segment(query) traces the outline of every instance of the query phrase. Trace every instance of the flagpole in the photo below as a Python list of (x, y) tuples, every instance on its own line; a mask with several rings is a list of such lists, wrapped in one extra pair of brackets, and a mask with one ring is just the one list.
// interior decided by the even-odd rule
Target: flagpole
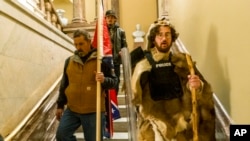
[[(97, 38), (97, 56), (97, 73), (101, 72), (101, 64), (103, 52), (102, 50), (103, 48), (103, 36), (102, 25), (103, 19), (102, 21), (103, 14), (103, 10), (101, 0), (98, 0), (97, 6), (98, 6), (97, 10), (98, 12), (97, 16), (98, 14), (97, 25), (98, 23), (97, 30), (98, 31)], [(97, 82), (97, 90), (96, 97), (97, 95), (96, 108), (96, 141), (100, 141), (101, 137), (101, 84), (98, 80)]]

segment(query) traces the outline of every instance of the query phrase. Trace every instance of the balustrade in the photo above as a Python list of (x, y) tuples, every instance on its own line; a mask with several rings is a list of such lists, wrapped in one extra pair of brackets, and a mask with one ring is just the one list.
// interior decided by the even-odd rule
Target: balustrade
[(43, 18), (49, 22), (54, 26), (60, 30), (62, 30), (62, 24), (53, 5), (53, 2), (50, 0), (18, 0), (19, 4), (20, 3), (28, 9), (33, 12), (39, 17)]

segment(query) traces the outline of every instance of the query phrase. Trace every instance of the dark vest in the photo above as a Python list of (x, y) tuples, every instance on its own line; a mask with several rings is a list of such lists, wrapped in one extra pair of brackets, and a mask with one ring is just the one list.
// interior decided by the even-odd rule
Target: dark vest
[[(176, 98), (182, 97), (183, 93), (179, 77), (174, 71), (174, 65), (172, 64), (170, 59), (168, 60), (161, 60), (157, 62), (156, 63), (152, 57), (151, 53), (145, 53), (146, 57), (150, 63), (152, 67), (151, 71), (149, 74), (149, 83), (151, 98), (156, 101), (157, 100), (166, 100)], [(171, 58), (171, 53), (170, 56), (169, 58)]]

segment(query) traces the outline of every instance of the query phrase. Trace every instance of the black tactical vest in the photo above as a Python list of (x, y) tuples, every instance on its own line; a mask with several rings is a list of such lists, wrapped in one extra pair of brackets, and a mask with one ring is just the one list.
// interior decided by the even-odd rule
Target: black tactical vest
[[(152, 67), (151, 71), (149, 74), (149, 83), (151, 98), (156, 101), (157, 100), (166, 100), (170, 99), (177, 98), (181, 97), (183, 95), (182, 88), (180, 82), (179, 76), (174, 72), (174, 66), (171, 62), (170, 59), (168, 60), (160, 60), (159, 62), (155, 62), (153, 58), (152, 57), (151, 53), (146, 53), (145, 55)], [(171, 54), (170, 53), (170, 57), (168, 58), (171, 58)]]

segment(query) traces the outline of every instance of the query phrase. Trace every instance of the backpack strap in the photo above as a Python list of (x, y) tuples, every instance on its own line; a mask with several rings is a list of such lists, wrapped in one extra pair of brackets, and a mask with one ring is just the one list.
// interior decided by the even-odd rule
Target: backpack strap
[(138, 62), (144, 58), (144, 51), (143, 51), (141, 46), (140, 46), (136, 48), (130, 52), (131, 67), (134, 68)]
[(155, 68), (155, 64), (156, 64), (152, 56), (151, 52), (147, 51), (145, 51), (144, 54), (147, 59), (153, 68), (154, 66)]

